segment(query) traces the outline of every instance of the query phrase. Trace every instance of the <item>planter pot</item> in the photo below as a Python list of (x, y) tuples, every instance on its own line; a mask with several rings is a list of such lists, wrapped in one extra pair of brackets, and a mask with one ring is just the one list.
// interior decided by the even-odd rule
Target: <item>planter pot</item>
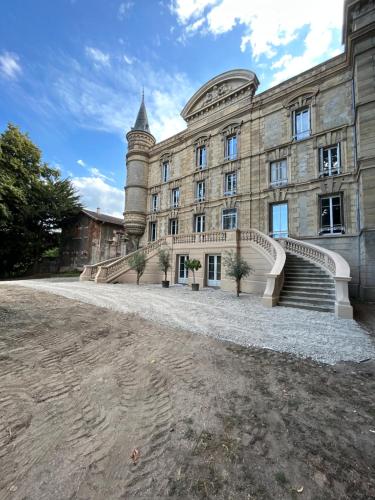
[(192, 286), (192, 291), (199, 291), (199, 283), (193, 283)]
[(163, 280), (162, 283), (162, 287), (165, 288), (169, 288), (169, 281)]

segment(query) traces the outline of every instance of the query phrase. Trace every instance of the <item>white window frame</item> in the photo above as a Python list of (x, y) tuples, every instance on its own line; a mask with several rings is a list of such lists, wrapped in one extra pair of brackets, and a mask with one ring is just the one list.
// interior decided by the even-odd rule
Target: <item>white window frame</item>
[(237, 159), (238, 153), (238, 138), (236, 133), (234, 134), (228, 135), (225, 140), (225, 159), (228, 160), (233, 160)]
[(237, 190), (237, 172), (233, 171), (235, 172), (230, 172), (225, 174), (224, 183), (224, 196), (232, 196), (236, 194)]
[[(288, 184), (288, 168), (287, 161), (284, 157), (284, 159), (273, 161), (270, 162), (270, 186), (272, 187), (276, 187)], [(275, 178), (276, 179), (272, 181), (273, 174), (272, 173), (274, 167), (276, 172)], [(283, 169), (285, 172), (286, 177), (284, 176), (283, 175)]]
[[(196, 200), (199, 202), (201, 202), (205, 200), (206, 190), (205, 184), (206, 184), (204, 180), (202, 181), (198, 181), (196, 184)], [(200, 186), (203, 186), (203, 189), (200, 189)]]
[(155, 221), (151, 221), (149, 227), (149, 232), (150, 230), (149, 237), (149, 241), (156, 241), (157, 239), (157, 222)]
[[(222, 212), (222, 229), (225, 230), (232, 230), (237, 229), (237, 216), (238, 218), (237, 208), (232, 208), (228, 209), (223, 209)], [(229, 227), (226, 227), (226, 222), (229, 222), (227, 225)]]
[[(179, 226), (178, 222), (178, 218), (173, 218), (169, 219), (169, 234), (172, 235), (177, 235), (178, 233), (178, 226)], [(174, 225), (174, 229), (172, 232), (172, 228)], [(173, 223), (175, 224), (172, 224)]]
[[(196, 164), (198, 169), (202, 170), (206, 168), (207, 164), (207, 148), (205, 144), (200, 145), (202, 146), (197, 146), (196, 151)], [(201, 153), (204, 151), (204, 154)]]
[(173, 188), (171, 192), (171, 204), (172, 208), (178, 208), (180, 204), (180, 188)]
[(169, 180), (170, 176), (170, 164), (168, 160), (162, 162), (162, 182), (166, 182)]
[(196, 214), (194, 217), (194, 232), (198, 233), (202, 233), (205, 232), (205, 214)]
[[(325, 147), (321, 147), (319, 150), (319, 176), (326, 177), (341, 174), (341, 162), (340, 149), (340, 145), (338, 142), (337, 144)], [(337, 167), (332, 167), (332, 152), (333, 148), (337, 150)], [(323, 157), (325, 151), (328, 151), (328, 171), (324, 171), (323, 164), (324, 164)]]
[[(320, 235), (327, 234), (336, 234), (344, 232), (343, 217), (343, 199), (341, 194), (336, 194), (332, 195), (326, 196), (321, 196), (319, 201), (320, 215)], [(333, 225), (333, 198), (339, 198), (340, 214), (340, 225)], [(329, 204), (328, 208), (329, 212), (330, 225), (323, 228), (322, 221), (322, 216), (323, 218), (322, 211), (323, 209), (322, 202), (327, 199), (329, 200)]]
[(152, 194), (151, 201), (151, 211), (154, 212), (158, 211), (159, 207), (159, 195), (157, 194)]
[[(293, 135), (295, 140), (302, 140), (307, 138), (311, 136), (311, 111), (310, 106), (305, 106), (307, 107), (300, 108), (294, 111), (293, 112)], [(297, 131), (297, 123), (298, 117), (302, 117), (305, 112), (309, 113), (308, 114), (308, 129), (305, 130)]]

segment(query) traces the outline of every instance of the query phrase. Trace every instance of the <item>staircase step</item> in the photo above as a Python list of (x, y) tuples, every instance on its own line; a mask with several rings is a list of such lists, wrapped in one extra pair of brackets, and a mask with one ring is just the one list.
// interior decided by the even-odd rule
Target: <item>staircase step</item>
[(283, 290), (287, 290), (299, 292), (311, 291), (313, 293), (330, 293), (334, 295), (335, 295), (335, 288), (333, 284), (328, 284), (316, 286), (310, 285), (307, 290), (306, 289), (305, 285), (301, 284), (290, 284), (286, 283), (283, 287)]
[(297, 284), (303, 284), (307, 286), (313, 285), (328, 284), (332, 284), (332, 280), (328, 279), (320, 278), (289, 278), (283, 283), (292, 285)]
[(313, 276), (318, 277), (318, 276), (331, 278), (331, 276), (326, 273), (318, 271), (317, 272), (306, 270), (295, 270), (291, 271), (289, 270), (285, 270), (285, 275), (288, 276), (292, 277), (297, 276), (304, 276), (309, 277)]
[(320, 291), (318, 292), (310, 290), (312, 289), (306, 290), (291, 290), (284, 287), (281, 292), (280, 296), (285, 297), (303, 297), (315, 299), (322, 299), (335, 300), (335, 295), (334, 291), (326, 290), (324, 292)]
[(300, 302), (295, 302), (288, 300), (281, 300), (279, 303), (280, 306), (296, 308), (312, 310), (322, 312), (334, 312), (334, 308), (328, 307), (323, 307)]
[(307, 296), (308, 295), (301, 296), (298, 294), (286, 294), (281, 291), (280, 298), (281, 302), (287, 301), (291, 301), (297, 303), (302, 303), (324, 307), (333, 307), (335, 302), (334, 298), (315, 297)]

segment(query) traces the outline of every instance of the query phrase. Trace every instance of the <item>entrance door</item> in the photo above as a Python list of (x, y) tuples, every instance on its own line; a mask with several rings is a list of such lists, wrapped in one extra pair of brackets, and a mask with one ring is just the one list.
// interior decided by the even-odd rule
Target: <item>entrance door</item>
[(207, 282), (208, 286), (220, 286), (221, 278), (221, 256), (219, 255), (209, 255), (208, 258), (208, 271)]
[(178, 283), (183, 284), (187, 284), (188, 282), (188, 270), (184, 265), (186, 260), (188, 260), (188, 255), (179, 255), (178, 260)]
[(279, 203), (271, 205), (271, 236), (275, 238), (283, 238), (288, 237), (288, 203)]

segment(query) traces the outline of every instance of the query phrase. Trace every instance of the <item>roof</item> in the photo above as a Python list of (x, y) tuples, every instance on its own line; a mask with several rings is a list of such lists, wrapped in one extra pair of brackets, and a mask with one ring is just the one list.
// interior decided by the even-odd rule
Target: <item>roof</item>
[(144, 131), (150, 133), (150, 129), (145, 105), (144, 100), (144, 96), (142, 93), (142, 99), (138, 114), (136, 120), (135, 124), (132, 130), (139, 130)]
[(97, 212), (85, 209), (82, 209), (82, 212), (91, 218), (98, 221), (103, 222), (109, 223), (111, 224), (123, 226), (124, 224), (124, 220), (116, 217), (111, 216), (106, 214), (98, 213)]

